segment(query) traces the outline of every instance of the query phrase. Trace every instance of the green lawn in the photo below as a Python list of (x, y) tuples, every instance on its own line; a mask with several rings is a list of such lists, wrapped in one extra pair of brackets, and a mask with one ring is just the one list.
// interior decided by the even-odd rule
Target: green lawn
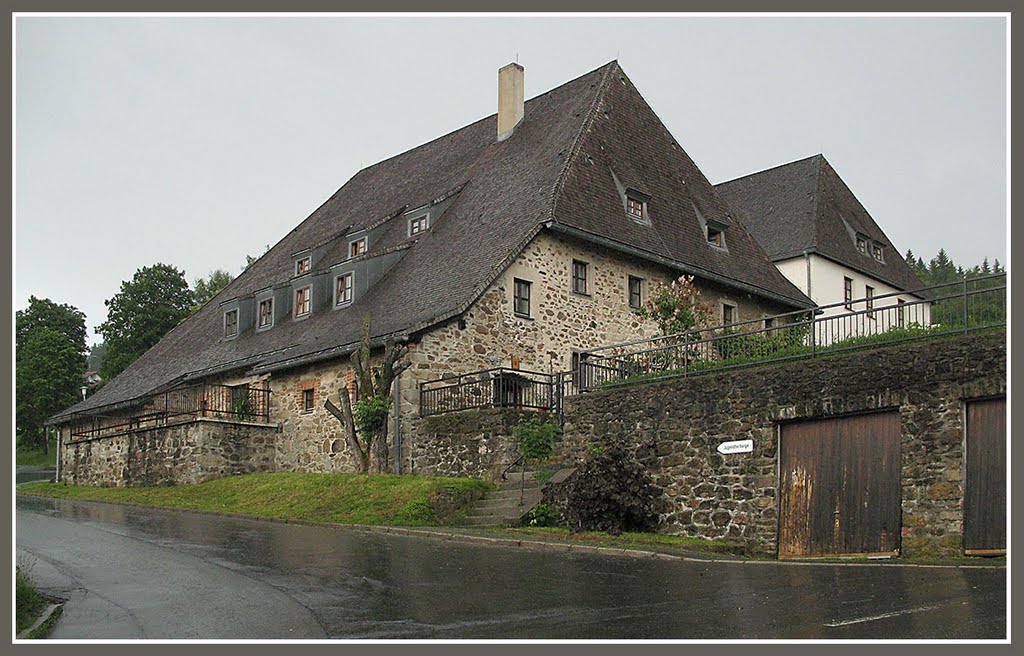
[(353, 524), (404, 526), (453, 525), (463, 516), (467, 507), (492, 487), (489, 483), (470, 479), (383, 475), (339, 474), (314, 474), (282, 472), (225, 477), (197, 485), (157, 487), (113, 488), (78, 486), (41, 482), (18, 486), (18, 493), (31, 493), (71, 499), (108, 501), (190, 509), (238, 513), (262, 517)]
[(55, 467), (57, 451), (55, 445), (51, 445), (46, 454), (40, 449), (24, 449), (18, 448), (16, 451), (16, 466), (49, 467)]

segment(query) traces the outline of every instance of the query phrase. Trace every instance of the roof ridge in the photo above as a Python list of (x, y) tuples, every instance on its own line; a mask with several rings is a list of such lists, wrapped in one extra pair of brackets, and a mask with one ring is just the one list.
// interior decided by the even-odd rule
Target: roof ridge
[(569, 172), (582, 146), (584, 136), (587, 130), (593, 122), (597, 108), (607, 89), (608, 80), (611, 78), (610, 71), (615, 68), (619, 68), (617, 60), (613, 60), (607, 64), (587, 74), (600, 70), (605, 69), (597, 85), (597, 90), (585, 117), (580, 126), (579, 130), (575, 136), (568, 155), (554, 187), (552, 193), (548, 219), (554, 219), (556, 208)]
[(755, 176), (770, 172), (817, 158), (827, 161), (822, 153), (818, 153), (813, 155), (807, 156), (788, 162), (780, 164), (764, 169), (753, 172), (714, 184), (715, 187), (729, 184)]

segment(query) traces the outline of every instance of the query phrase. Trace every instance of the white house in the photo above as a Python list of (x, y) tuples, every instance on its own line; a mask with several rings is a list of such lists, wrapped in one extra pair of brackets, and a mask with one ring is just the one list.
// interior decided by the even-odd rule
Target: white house
[(825, 310), (823, 316), (833, 319), (822, 324), (817, 337), (824, 344), (854, 336), (875, 334), (896, 328), (931, 324), (931, 304), (924, 293), (914, 293), (924, 285), (914, 274), (900, 253), (823, 156), (821, 154), (715, 185), (717, 190), (786, 278)]

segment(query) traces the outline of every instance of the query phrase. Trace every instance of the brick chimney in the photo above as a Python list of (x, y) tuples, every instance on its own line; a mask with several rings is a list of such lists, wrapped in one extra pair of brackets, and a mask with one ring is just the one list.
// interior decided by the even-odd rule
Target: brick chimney
[(497, 126), (497, 140), (501, 141), (511, 135), (512, 131), (524, 116), (524, 68), (516, 63), (511, 63), (498, 70), (498, 103)]

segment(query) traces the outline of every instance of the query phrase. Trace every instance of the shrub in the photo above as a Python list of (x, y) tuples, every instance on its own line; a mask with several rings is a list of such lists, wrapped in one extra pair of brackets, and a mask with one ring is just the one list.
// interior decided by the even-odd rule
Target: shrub
[(693, 276), (684, 275), (667, 285), (659, 284), (652, 290), (646, 303), (634, 311), (639, 317), (655, 321), (663, 335), (670, 335), (683, 333), (697, 327), (707, 326), (712, 316), (712, 309), (701, 300), (700, 290), (693, 284)]
[(555, 447), (561, 436), (562, 432), (559, 426), (546, 417), (539, 416), (523, 417), (514, 428), (513, 433), (522, 454), (528, 461), (540, 462), (549, 458), (554, 452)]
[(559, 525), (562, 519), (559, 513), (551, 506), (545, 503), (540, 503), (524, 515), (521, 520), (522, 525), (526, 526), (547, 527), (551, 527)]
[(605, 444), (602, 450), (592, 450), (584, 463), (566, 483), (564, 490), (566, 524), (573, 530), (598, 530), (616, 534), (626, 531), (651, 531), (657, 526), (657, 514), (662, 492), (654, 483), (647, 469), (633, 458), (621, 440)]

